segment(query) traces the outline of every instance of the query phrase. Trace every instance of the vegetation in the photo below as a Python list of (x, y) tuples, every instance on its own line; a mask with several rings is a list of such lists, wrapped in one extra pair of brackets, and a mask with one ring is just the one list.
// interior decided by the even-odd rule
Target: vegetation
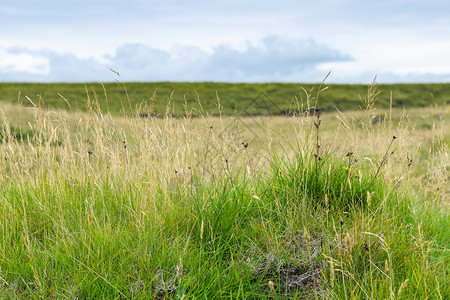
[(450, 295), (450, 229), (448, 177), (449, 105), (409, 110), (375, 110), (375, 101), (380, 94), (375, 83), (362, 95), (361, 112), (324, 113), (317, 104), (323, 101), (320, 87), (300, 94), (291, 117), (223, 116), (219, 109), (215, 118), (198, 109), (199, 118), (174, 119), (170, 109), (156, 117), (119, 116), (103, 113), (99, 98), (91, 96), (84, 111), (49, 110), (35, 101), (32, 108), (11, 104), (2, 104), (0, 179), (0, 298), (157, 299), (271, 299), (275, 298), (352, 299), (448, 299)]
[[(125, 83), (118, 82), (105, 84), (95, 83), (80, 84), (58, 83), (0, 83), (0, 102), (21, 103), (26, 106), (32, 106), (27, 96), (36, 104), (41, 100), (44, 107), (54, 109), (75, 110), (86, 111), (86, 102), (93, 101), (98, 101), (104, 110), (114, 115), (123, 115), (123, 111), (138, 111), (144, 116), (164, 116), (168, 108), (173, 116), (185, 116), (189, 113), (193, 116), (210, 115), (217, 115), (217, 106), (219, 98), (223, 116), (231, 116), (237, 113), (244, 115), (284, 115), (300, 110), (295, 105), (300, 101), (305, 89), (310, 92), (314, 85), (285, 84), (277, 83), (251, 84), (159, 82), (153, 83)], [(405, 108), (422, 107), (432, 105), (444, 105), (450, 103), (450, 84), (395, 84), (380, 86), (381, 92), (378, 96), (378, 108), (389, 108), (391, 104), (395, 108)], [(358, 110), (367, 91), (367, 85), (329, 85), (331, 92), (325, 92), (321, 94), (321, 109), (330, 112), (337, 110)], [(185, 107), (189, 107), (190, 112), (186, 112)]]

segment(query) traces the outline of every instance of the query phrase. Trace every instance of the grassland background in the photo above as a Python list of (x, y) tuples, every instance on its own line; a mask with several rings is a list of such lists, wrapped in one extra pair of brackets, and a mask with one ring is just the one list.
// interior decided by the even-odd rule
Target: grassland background
[[(220, 104), (223, 116), (234, 115), (242, 112), (246, 115), (260, 114), (265, 115), (283, 115), (293, 110), (298, 110), (296, 103), (305, 99), (305, 91), (316, 94), (318, 85), (308, 84), (282, 83), (214, 83), (158, 82), (146, 83), (128, 82), (124, 84), (116, 82), (102, 84), (98, 83), (0, 83), (0, 103), (21, 103), (26, 106), (32, 106), (26, 96), (38, 104), (40, 95), (46, 108), (70, 109), (61, 96), (68, 100), (72, 109), (86, 111), (86, 102), (89, 96), (91, 102), (96, 97), (103, 111), (108, 111), (114, 115), (122, 114), (124, 110), (128, 112), (137, 111), (144, 115), (164, 116), (168, 109), (173, 116), (184, 116), (188, 114), (193, 116), (218, 114), (218, 98), (220, 98)], [(379, 86), (380, 93), (377, 98), (377, 108), (389, 108), (392, 94), (392, 106), (398, 108), (422, 107), (432, 105), (444, 105), (450, 102), (450, 84), (393, 84)], [(320, 96), (320, 106), (325, 111), (331, 112), (337, 110), (358, 110), (362, 104), (361, 100), (367, 97), (367, 85), (343, 85), (329, 84), (329, 91), (322, 92)], [(253, 102), (258, 96), (257, 105)]]
[[(23, 91), (18, 99), (1, 102), (0, 187), (0, 298), (5, 299), (118, 299), (122, 298), (145, 299), (300, 299), (308, 297), (322, 299), (446, 299), (450, 298), (449, 163), (448, 153), (450, 105), (430, 100), (414, 107), (387, 109), (389, 102), (378, 103), (386, 93), (382, 85), (380, 94), (372, 87), (348, 92), (355, 95), (355, 111), (349, 109), (341, 113), (333, 108), (319, 116), (307, 108), (307, 102), (314, 103), (317, 89), (308, 95), (298, 85), (296, 106), (307, 110), (294, 116), (254, 116), (246, 110), (240, 117), (230, 105), (226, 117), (220, 117), (215, 104), (207, 108), (200, 92), (200, 103), (191, 99), (185, 110), (183, 96), (175, 105), (175, 116), (191, 112), (199, 117), (172, 118), (173, 101), (169, 101), (171, 89), (155, 98), (162, 105), (146, 118), (134, 116), (147, 110), (139, 109), (132, 115), (121, 116), (122, 102), (126, 111), (139, 103), (130, 86), (115, 83), (117, 94), (106, 86), (108, 102), (102, 100), (103, 86), (96, 97), (91, 90), (88, 98), (82, 84), (77, 97), (55, 89), (57, 105), (52, 107), (51, 97), (38, 90), (43, 99)], [(326, 107), (325, 95), (336, 96), (333, 85), (320, 95), (319, 106)], [(217, 103), (214, 90), (210, 90), (212, 102)], [(221, 96), (225, 116), (226, 99)]]

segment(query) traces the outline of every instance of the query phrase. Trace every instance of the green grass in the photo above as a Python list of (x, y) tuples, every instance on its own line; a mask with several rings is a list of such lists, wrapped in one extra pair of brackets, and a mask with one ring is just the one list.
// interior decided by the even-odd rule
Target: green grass
[[(21, 298), (58, 298), (62, 297), (99, 298), (135, 297), (141, 299), (158, 296), (176, 298), (186, 294), (188, 298), (245, 298), (258, 299), (318, 292), (340, 299), (345, 296), (357, 298), (387, 298), (392, 293), (397, 294), (399, 287), (406, 279), (410, 281), (401, 298), (448, 297), (448, 267), (449, 215), (435, 208), (414, 202), (407, 193), (385, 185), (381, 179), (372, 180), (373, 174), (369, 170), (362, 172), (363, 182), (353, 179), (336, 158), (330, 157), (320, 165), (319, 192), (315, 192), (315, 161), (309, 153), (290, 162), (277, 156), (271, 170), (250, 177), (243, 168), (230, 175), (225, 166), (206, 185), (196, 173), (192, 185), (181, 185), (171, 192), (163, 190), (147, 196), (145, 185), (139, 182), (128, 185), (113, 177), (102, 183), (81, 182), (78, 186), (65, 179), (47, 185), (44, 179), (37, 187), (29, 183), (3, 185), (1, 197), (3, 205), (1, 264), (3, 282), (2, 298), (17, 296)], [(331, 259), (337, 267), (333, 289), (330, 285), (328, 263)], [(309, 251), (303, 234), (304, 227), (310, 232), (313, 248)], [(352, 250), (345, 248), (344, 237), (348, 232), (352, 240)], [(141, 201), (150, 201), (152, 208), (140, 212)], [(266, 285), (270, 279), (275, 283), (276, 291), (271, 293)], [(299, 280), (299, 274), (316, 274), (310, 279)], [(367, 192), (372, 193), (371, 206), (367, 204)], [(328, 204), (324, 203), (324, 194), (328, 195)], [(330, 174), (321, 174), (332, 168)]]
[[(219, 96), (223, 115), (233, 116), (237, 111), (245, 115), (283, 115), (298, 108), (296, 104), (303, 101), (304, 108), (307, 107), (305, 90), (313, 96), (317, 95), (317, 90), (310, 91), (314, 86), (310, 84), (293, 84), (271, 83), (257, 84), (203, 83), (163, 82), (141, 83), (129, 82), (124, 85), (120, 83), (92, 83), (80, 84), (58, 83), (39, 84), (35, 83), (0, 83), (0, 101), (12, 103), (17, 103), (18, 99), (26, 106), (33, 106), (24, 96), (29, 97), (36, 105), (39, 101), (39, 94), (48, 108), (70, 109), (86, 111), (89, 106), (86, 102), (93, 103), (96, 96), (103, 111), (108, 111), (114, 115), (120, 115), (124, 111), (137, 111), (144, 116), (149, 115), (164, 116), (168, 111), (177, 116), (183, 116), (189, 114), (196, 116), (210, 114), (218, 115), (218, 98)], [(389, 108), (392, 91), (392, 106), (399, 108), (404, 107), (408, 108), (448, 104), (450, 99), (450, 84), (394, 84), (390, 85), (380, 85), (381, 92), (378, 97), (378, 108)], [(367, 98), (367, 85), (336, 85), (329, 85), (330, 91), (321, 92), (320, 101), (321, 106), (324, 111), (347, 110), (358, 110), (362, 104), (361, 98)], [(70, 102), (70, 108), (63, 99), (61, 95)], [(186, 112), (185, 105), (190, 108)]]
[[(371, 109), (349, 117), (344, 131), (330, 115), (305, 115), (273, 120), (290, 124), (285, 130), (269, 131), (272, 138), (244, 146), (242, 136), (236, 137), (226, 118), (179, 119), (100, 117), (95, 113), (51, 112), (41, 108), (31, 110), (19, 106), (13, 115), (31, 114), (27, 131), (8, 120), (9, 108), (2, 120), (0, 175), (0, 299), (56, 299), (67, 298), (90, 299), (299, 299), (308, 297), (312, 299), (444, 299), (450, 298), (450, 218), (447, 199), (448, 161), (445, 139), (438, 131), (447, 125), (437, 119), (432, 129), (421, 128), (416, 131), (397, 111), (391, 112), (399, 121), (393, 123), (386, 117), (380, 122), (371, 122), (375, 111)], [(414, 143), (408, 144), (408, 131), (414, 141), (414, 135), (430, 135), (429, 152), (421, 153)], [(448, 116), (448, 107), (440, 107), (427, 113), (443, 112), (445, 120)], [(414, 158), (414, 165), (408, 166), (405, 156)]]

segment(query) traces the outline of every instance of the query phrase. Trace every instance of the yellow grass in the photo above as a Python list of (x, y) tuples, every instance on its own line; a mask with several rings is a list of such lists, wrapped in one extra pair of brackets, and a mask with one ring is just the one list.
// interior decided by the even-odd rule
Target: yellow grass
[[(40, 139), (36, 141), (18, 141), (11, 138), (0, 145), (4, 158), (0, 166), (3, 170), (2, 179), (8, 176), (18, 180), (36, 182), (44, 178), (49, 181), (56, 180), (64, 175), (83, 181), (117, 172), (126, 182), (144, 181), (150, 184), (164, 180), (168, 185), (180, 180), (189, 180), (190, 167), (201, 168), (206, 172), (214, 171), (214, 164), (222, 165), (227, 158), (230, 163), (239, 165), (245, 163), (251, 168), (265, 164), (264, 155), (268, 151), (292, 151), (287, 147), (280, 148), (297, 140), (301, 141), (311, 138), (312, 117), (307, 115), (292, 117), (229, 117), (225, 118), (207, 117), (190, 119), (113, 117), (94, 113), (55, 111), (46, 111), (39, 108), (26, 108), (10, 104), (1, 104), (3, 137), (8, 137), (9, 127), (30, 133), (28, 139)], [(337, 111), (323, 114), (320, 136), (321, 143), (324, 147), (329, 146), (342, 153), (353, 152), (356, 159), (364, 160), (374, 165), (379, 162), (392, 136), (398, 137), (393, 146), (394, 153), (390, 156), (386, 170), (392, 180), (396, 180), (402, 185), (405, 181), (418, 183), (437, 200), (448, 204), (447, 174), (449, 166), (447, 147), (450, 135), (450, 126), (448, 122), (450, 105), (442, 107), (417, 108), (409, 110), (362, 111), (341, 113)], [(243, 147), (243, 143), (250, 143), (248, 148)], [(405, 178), (404, 169), (409, 169)]]

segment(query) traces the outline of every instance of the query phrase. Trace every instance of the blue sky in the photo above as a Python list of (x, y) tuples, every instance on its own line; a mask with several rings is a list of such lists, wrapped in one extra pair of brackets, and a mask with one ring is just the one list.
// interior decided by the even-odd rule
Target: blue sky
[(232, 0), (228, 1), (134, 0), (81, 0), (77, 1), (47, 0), (34, 1), (28, 0), (2, 1), (0, 3), (0, 81), (72, 82), (113, 81), (118, 77), (110, 69), (119, 71), (121, 81), (214, 81), (237, 82), (320, 82), (331, 71), (327, 82), (346, 83), (369, 83), (376, 75), (379, 82), (450, 82), (450, 0), (409, 1), (397, 0), (346, 1), (330, 0), (300, 1)]

